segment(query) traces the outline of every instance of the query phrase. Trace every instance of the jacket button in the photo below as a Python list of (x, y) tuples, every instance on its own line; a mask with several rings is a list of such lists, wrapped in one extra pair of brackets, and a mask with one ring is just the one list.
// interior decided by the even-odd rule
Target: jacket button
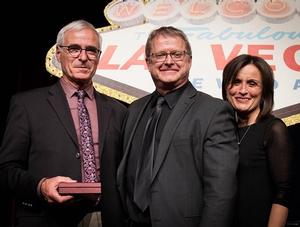
[(75, 156), (78, 160), (80, 157), (80, 153), (78, 151)]

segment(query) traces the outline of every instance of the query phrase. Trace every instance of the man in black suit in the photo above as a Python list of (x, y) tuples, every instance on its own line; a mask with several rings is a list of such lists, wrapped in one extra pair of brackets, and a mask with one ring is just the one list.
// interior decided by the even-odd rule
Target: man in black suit
[[(61, 29), (57, 35), (56, 52), (56, 57), (61, 66), (63, 77), (54, 85), (49, 87), (36, 89), (12, 96), (7, 124), (0, 151), (0, 176), (1, 186), (9, 193), (15, 197), (16, 207), (16, 226), (32, 227), (49, 226), (53, 227), (64, 226), (77, 226), (87, 213), (100, 209), (102, 218), (102, 226), (124, 226), (123, 212), (116, 184), (116, 175), (117, 167), (121, 159), (121, 128), (126, 111), (126, 107), (112, 98), (97, 92), (93, 87), (92, 80), (97, 68), (101, 52), (101, 37), (92, 24), (82, 20), (72, 22)], [(83, 154), (81, 148), (79, 114), (77, 110), (77, 90), (83, 90), (86, 95), (84, 100), (91, 123), (93, 146), (95, 153), (96, 179), (101, 182), (102, 192), (101, 197), (90, 196), (62, 195), (58, 193), (58, 185), (62, 182), (81, 182), (83, 173)]]
[[(129, 106), (128, 113), (124, 129), (123, 145), (124, 155), (119, 167), (117, 175), (117, 181), (123, 203), (129, 214), (132, 227), (170, 227), (230, 227), (236, 189), (236, 173), (238, 162), (238, 148), (235, 130), (234, 114), (232, 108), (225, 102), (196, 90), (188, 80), (189, 72), (192, 62), (192, 50), (186, 35), (180, 30), (173, 27), (161, 27), (151, 32), (146, 43), (145, 52), (147, 65), (155, 85), (156, 89), (153, 93), (136, 101)], [(152, 147), (152, 143), (145, 147), (141, 141), (149, 142), (147, 136), (143, 139), (144, 130), (148, 124), (148, 120), (154, 110), (158, 97), (163, 97), (162, 111), (156, 132), (153, 153), (145, 160), (147, 147)], [(150, 163), (151, 174), (146, 173), (140, 180), (143, 163)], [(141, 189), (142, 184), (146, 185), (145, 189)]]

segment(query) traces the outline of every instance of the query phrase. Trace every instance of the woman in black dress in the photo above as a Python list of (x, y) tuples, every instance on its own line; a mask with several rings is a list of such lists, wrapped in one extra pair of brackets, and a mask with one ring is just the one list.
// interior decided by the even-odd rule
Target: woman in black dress
[(274, 85), (274, 81), (273, 72), (270, 66), (260, 57), (244, 54), (235, 58), (228, 63), (224, 69), (223, 74), (222, 91), (223, 99), (231, 103), (236, 112), (238, 128), (238, 142), (240, 146), (240, 161), (238, 173), (238, 185), (237, 206), (234, 227), (284, 227), (286, 223), (288, 214), (288, 199), (291, 188), (291, 163), (293, 150), (286, 126), (282, 120), (273, 116), (271, 113), (273, 107)]

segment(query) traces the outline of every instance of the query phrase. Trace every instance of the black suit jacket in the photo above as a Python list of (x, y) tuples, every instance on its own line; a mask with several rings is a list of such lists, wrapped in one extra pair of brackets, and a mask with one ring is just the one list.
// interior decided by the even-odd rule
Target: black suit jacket
[[(164, 127), (157, 150), (157, 155), (154, 164), (151, 191), (150, 211), (152, 227), (226, 227), (230, 227), (236, 189), (236, 173), (238, 162), (238, 147), (236, 138), (234, 117), (233, 110), (228, 103), (198, 91), (189, 83), (171, 113)], [(133, 219), (136, 207), (128, 197), (126, 182), (126, 165), (135, 164), (127, 162), (133, 137), (145, 108), (150, 100), (151, 96), (146, 96), (130, 105), (124, 131), (124, 156), (118, 169), (117, 180), (123, 202)]]
[[(94, 208), (80, 199), (72, 204), (58, 205), (50, 205), (43, 201), (37, 194), (37, 187), (40, 180), (45, 177), (66, 176), (81, 182), (81, 166), (80, 159), (75, 156), (80, 151), (73, 121), (66, 98), (59, 82), (50, 87), (37, 89), (12, 96), (6, 129), (4, 135), (0, 152), (0, 174), (1, 186), (5, 188), (16, 197), (16, 211), (17, 221), (24, 226), (75, 226), (85, 214)], [(101, 211), (103, 226), (122, 226), (123, 213), (120, 205), (120, 201), (115, 182), (117, 167), (122, 156), (121, 137), (121, 130), (124, 117), (126, 113), (126, 107), (112, 98), (99, 93), (95, 91), (95, 96), (98, 114), (99, 130), (100, 176), (102, 187)]]

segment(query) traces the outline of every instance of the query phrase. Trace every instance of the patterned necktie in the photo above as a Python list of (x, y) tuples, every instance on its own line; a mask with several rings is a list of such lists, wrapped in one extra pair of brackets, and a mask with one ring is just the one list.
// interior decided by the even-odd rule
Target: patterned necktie
[(157, 101), (156, 106), (154, 111), (147, 122), (146, 127), (143, 138), (142, 148), (137, 167), (135, 182), (134, 189), (134, 201), (141, 210), (144, 212), (149, 205), (150, 197), (150, 187), (152, 179), (153, 162), (155, 143), (156, 132), (157, 126), (161, 113), (162, 105), (165, 100), (163, 97), (159, 97)]
[(88, 112), (84, 102), (84, 99), (87, 93), (83, 90), (79, 90), (77, 93), (78, 101), (78, 112), (79, 116), (80, 134), (80, 144), (82, 155), (83, 176), (82, 178), (83, 182), (97, 182), (96, 169), (96, 165), (94, 149), (92, 135), (91, 124)]

